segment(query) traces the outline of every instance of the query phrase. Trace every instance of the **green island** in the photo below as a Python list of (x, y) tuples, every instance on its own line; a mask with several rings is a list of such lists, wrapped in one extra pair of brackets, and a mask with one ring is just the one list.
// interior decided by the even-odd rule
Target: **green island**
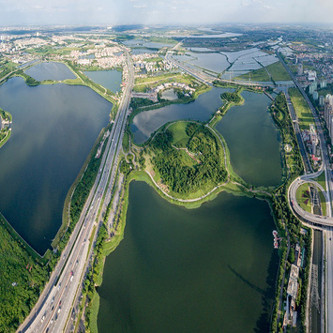
[(8, 141), (11, 135), (11, 128), (10, 126), (12, 122), (12, 117), (10, 113), (5, 111), (4, 110), (0, 108), (0, 148)]
[(222, 191), (230, 192), (236, 195), (244, 195), (266, 200), (271, 208), (281, 241), (278, 251), (280, 262), (276, 283), (276, 291), (271, 323), (271, 332), (282, 332), (283, 307), (288, 281), (287, 277), (295, 260), (295, 247), (297, 243), (305, 250), (304, 265), (300, 272), (300, 289), (297, 300), (298, 311), (301, 319), (299, 325), (301, 331), (305, 329), (307, 286), (308, 281), (311, 250), (311, 230), (306, 228), (300, 233), (301, 223), (293, 214), (288, 205), (287, 191), (291, 182), (303, 172), (302, 160), (298, 148), (287, 106), (285, 97), (282, 93), (277, 96), (270, 108), (271, 115), (281, 134), (281, 154), (283, 162), (283, 174), (282, 183), (274, 188), (256, 187), (247, 183), (233, 171), (230, 161), (230, 154), (226, 141), (213, 127), (218, 122), (232, 105), (242, 104), (244, 101), (240, 94), (244, 87), (237, 87), (236, 91), (221, 96), (226, 102), (222, 107), (224, 111), (218, 110), (212, 119), (207, 123), (188, 121), (178, 121), (164, 125), (142, 146), (138, 146), (132, 143), (130, 139), (131, 133), (127, 132), (126, 150), (120, 162), (120, 170), (124, 178), (120, 204), (117, 209), (112, 230), (108, 234), (106, 225), (111, 209), (111, 202), (98, 238), (93, 264), (86, 279), (84, 294), (84, 305), (80, 308), (85, 315), (87, 332), (97, 332), (97, 316), (100, 302), (96, 287), (101, 285), (105, 257), (111, 253), (119, 244), (124, 237), (129, 190), (129, 185), (133, 180), (144, 181), (154, 188), (163, 198), (174, 204), (181, 205), (189, 209), (198, 207), (203, 203), (213, 199)]

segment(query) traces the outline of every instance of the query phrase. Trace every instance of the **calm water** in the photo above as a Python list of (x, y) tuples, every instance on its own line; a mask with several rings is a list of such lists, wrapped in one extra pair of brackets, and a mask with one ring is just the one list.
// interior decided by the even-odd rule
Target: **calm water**
[(122, 76), (122, 72), (117, 70), (109, 70), (105, 71), (84, 71), (84, 74), (90, 78), (90, 79), (106, 88), (115, 93), (120, 91), (121, 89)]
[(25, 73), (29, 75), (35, 79), (39, 81), (47, 80), (51, 80), (60, 81), (68, 79), (75, 79), (76, 77), (74, 74), (65, 64), (53, 62), (43, 62), (45, 63), (40, 63), (32, 67), (25, 71)]
[(220, 53), (209, 53), (205, 52), (201, 53), (193, 52), (187, 52), (187, 54), (185, 55), (174, 56), (177, 60), (188, 62), (199, 67), (200, 67), (219, 73), (225, 70), (230, 65), (228, 61), (226, 56)]
[(127, 222), (124, 239), (116, 250), (106, 260), (103, 283), (99, 291), (101, 298), (98, 325), (99, 333), (120, 332), (214, 332), (263, 332), (268, 332), (270, 308), (273, 295), (277, 264), (276, 254), (273, 250), (272, 230), (274, 226), (267, 202), (221, 193), (216, 200), (203, 205), (200, 209), (190, 210), (169, 204), (144, 183), (131, 184)]
[(153, 49), (144, 48), (138, 47), (134, 48), (132, 48), (131, 51), (133, 55), (144, 54), (152, 54), (156, 53), (156, 56), (158, 56), (157, 51)]
[(231, 108), (216, 127), (224, 137), (228, 145), (230, 152), (232, 165), (236, 173), (253, 185), (276, 185), (280, 183), (282, 171), (279, 149), (279, 134), (267, 109), (271, 102), (265, 94), (258, 94), (244, 91), (242, 94), (245, 100), (243, 105)]
[(149, 138), (152, 133), (166, 123), (172, 121), (184, 119), (207, 121), (216, 110), (222, 105), (222, 101), (220, 97), (221, 93), (225, 91), (231, 91), (227, 89), (213, 87), (210, 91), (201, 95), (193, 102), (186, 104), (172, 104), (159, 109), (142, 112), (133, 118), (133, 124), (131, 125), (131, 129), (134, 134), (134, 139), (135, 143), (141, 144)]
[(127, 40), (122, 43), (125, 45), (131, 47), (142, 47), (154, 49), (159, 49), (164, 47), (168, 47), (172, 46), (176, 44), (176, 41), (174, 44), (168, 43), (151, 42), (149, 41), (138, 39), (134, 39), (130, 40)]
[(61, 224), (63, 204), (68, 190), (78, 173), (101, 129), (108, 123), (109, 113), (112, 105), (103, 99), (89, 88), (80, 86), (67, 86), (62, 84), (52, 85), (42, 85), (35, 87), (27, 87), (22, 78), (13, 78), (0, 87), (0, 107), (10, 112), (13, 116), (12, 135), (9, 141), (0, 150), (0, 187), (1, 191), (0, 210), (19, 233), (37, 250), (42, 253), (46, 250)]

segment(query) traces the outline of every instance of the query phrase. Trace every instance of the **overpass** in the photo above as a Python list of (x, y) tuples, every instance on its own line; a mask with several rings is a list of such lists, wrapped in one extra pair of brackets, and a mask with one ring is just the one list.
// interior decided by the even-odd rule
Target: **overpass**
[[(308, 213), (300, 208), (296, 200), (296, 190), (301, 183), (301, 179), (297, 179), (293, 182), (288, 190), (288, 196), (293, 212), (298, 216), (304, 220), (323, 227), (327, 229), (323, 231), (326, 241), (326, 249), (324, 265), (326, 269), (324, 278), (325, 284), (325, 324), (322, 331), (333, 332), (333, 226), (332, 211), (333, 185), (332, 171), (330, 168), (330, 159), (325, 141), (326, 142), (319, 118), (315, 109), (305, 92), (299, 84), (291, 71), (278, 52), (275, 52), (283, 65), (293, 80), (296, 86), (306, 101), (312, 112), (315, 122), (320, 142), (322, 157), (322, 170), (325, 174), (327, 191), (326, 198), (327, 212), (328, 216), (320, 216)], [(307, 175), (307, 177), (302, 176), (303, 180), (308, 180), (315, 175)]]

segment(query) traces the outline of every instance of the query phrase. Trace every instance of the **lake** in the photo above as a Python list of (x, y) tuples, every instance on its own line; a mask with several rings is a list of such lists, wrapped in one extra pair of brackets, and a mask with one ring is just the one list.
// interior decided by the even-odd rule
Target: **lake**
[(278, 263), (277, 254), (273, 249), (273, 239), (272, 232), (274, 225), (268, 204), (264, 201), (222, 193), (214, 201), (206, 203), (198, 209), (190, 210), (169, 203), (163, 199), (147, 184), (140, 182), (131, 183), (125, 237), (115, 251), (106, 260), (102, 286), (98, 290), (100, 297), (100, 308), (98, 316), (98, 328), (100, 333), (117, 332), (183, 332), (255, 332), (269, 332), (269, 323)]
[(40, 81), (49, 80), (62, 81), (68, 79), (75, 79), (76, 77), (74, 73), (64, 64), (55, 62), (44, 62), (35, 65), (26, 70), (25, 73), (34, 78), (35, 80)]
[(36, 87), (28, 87), (22, 78), (12, 78), (0, 87), (0, 107), (10, 112), (13, 116), (12, 133), (10, 140), (0, 149), (0, 186), (1, 190), (0, 211), (27, 242), (42, 255), (49, 246), (52, 240), (61, 225), (64, 200), (69, 189), (79, 172), (101, 129), (107, 125), (112, 104), (103, 99), (88, 87), (80, 86), (68, 86), (63, 84), (49, 85), (40, 85)]
[(122, 72), (117, 70), (103, 70), (101, 71), (84, 71), (83, 73), (87, 76), (93, 81), (101, 85), (107, 89), (114, 93), (119, 92), (121, 89), (122, 77)]
[(226, 141), (230, 151), (231, 163), (236, 173), (246, 181), (254, 185), (262, 185), (266, 186), (280, 184), (282, 173), (281, 159), (279, 150), (280, 140), (279, 132), (275, 126), (272, 118), (267, 109), (271, 102), (269, 98), (265, 95), (244, 91), (242, 94), (246, 102), (242, 105), (232, 107), (226, 114), (220, 122), (216, 125), (216, 129), (222, 134)]
[(131, 125), (131, 130), (134, 135), (134, 140), (136, 144), (141, 144), (147, 140), (150, 136), (150, 135), (164, 124), (171, 121), (180, 120), (186, 120), (190, 119), (192, 120), (207, 121), (211, 116), (223, 104), (220, 95), (225, 91), (230, 91), (230, 89), (226, 89), (213, 87), (210, 91), (200, 95), (195, 101), (185, 104), (172, 104), (158, 109), (142, 112), (135, 116)]

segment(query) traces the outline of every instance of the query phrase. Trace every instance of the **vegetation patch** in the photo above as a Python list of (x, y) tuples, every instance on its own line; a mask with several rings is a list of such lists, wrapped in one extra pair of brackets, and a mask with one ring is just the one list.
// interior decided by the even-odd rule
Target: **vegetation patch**
[(224, 165), (223, 151), (216, 138), (207, 127), (196, 123), (187, 123), (185, 133), (188, 138), (188, 142), (184, 148), (180, 148), (173, 146), (174, 139), (172, 134), (178, 131), (178, 136), (175, 140), (186, 138), (182, 131), (174, 128), (172, 133), (169, 129), (159, 132), (149, 144), (147, 149), (148, 153), (147, 157), (152, 166), (158, 182), (162, 184), (168, 192), (177, 197), (187, 196), (207, 188), (213, 188), (227, 180), (227, 172)]
[(0, 115), (2, 124), (2, 128), (0, 130), (0, 148), (7, 142), (11, 135), (11, 130), (10, 125), (12, 121), (12, 117), (10, 113), (5, 111), (4, 110), (0, 108)]
[(10, 226), (0, 213), (0, 265), (1, 269), (0, 280), (0, 332), (15, 332), (19, 325), (29, 313), (36, 302), (49, 276), (49, 271), (44, 265), (43, 261), (24, 241)]
[(301, 94), (297, 88), (289, 88), (289, 94), (296, 113), (300, 127), (301, 130), (309, 130), (310, 124), (315, 124), (314, 120), (313, 115), (308, 105)]
[(301, 156), (299, 152), (298, 142), (297, 142), (289, 113), (285, 96), (281, 92), (276, 98), (270, 109), (271, 114), (275, 123), (278, 127), (280, 131), (282, 139), (281, 146), (281, 150), (282, 160), (284, 164), (283, 173), (284, 178), (290, 178), (293, 174), (297, 175), (302, 173), (303, 169)]
[(310, 191), (309, 186), (308, 184), (303, 184), (297, 189), (296, 194), (296, 199), (301, 208), (306, 211), (311, 213), (312, 207), (310, 195)]
[(242, 75), (238, 77), (236, 77), (236, 79), (243, 80), (249, 80), (261, 82), (267, 82), (272, 80), (273, 82), (278, 81), (287, 81), (291, 80), (290, 76), (289, 75), (283, 66), (281, 62), (280, 63), (279, 61), (272, 64), (262, 68), (250, 72)]

